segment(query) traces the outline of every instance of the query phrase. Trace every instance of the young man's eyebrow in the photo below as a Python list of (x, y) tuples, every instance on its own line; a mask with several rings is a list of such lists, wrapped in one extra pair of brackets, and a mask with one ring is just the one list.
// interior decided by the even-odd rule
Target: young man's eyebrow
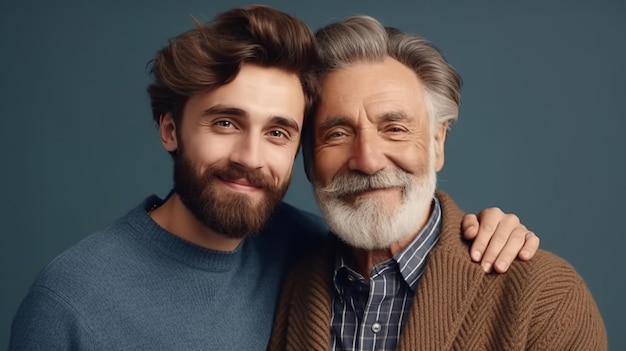
[(281, 126), (295, 131), (299, 133), (300, 129), (297, 123), (294, 119), (286, 117), (280, 116), (272, 116), (269, 123)]
[(218, 104), (211, 107), (203, 111), (203, 116), (224, 115), (235, 117), (240, 116), (247, 116), (247, 112), (242, 109), (230, 106)]
[[(246, 117), (249, 115), (245, 110), (235, 107), (218, 104), (207, 109), (203, 111), (203, 116), (209, 117), (217, 115), (233, 117)], [(300, 129), (296, 121), (292, 118), (285, 117), (281, 116), (271, 116), (268, 123), (277, 125), (294, 130), (299, 133)]]

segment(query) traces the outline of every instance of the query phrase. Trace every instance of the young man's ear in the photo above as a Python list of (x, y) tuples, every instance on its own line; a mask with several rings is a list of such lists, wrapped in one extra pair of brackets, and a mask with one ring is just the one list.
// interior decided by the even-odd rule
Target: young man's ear
[(435, 136), (435, 147), (436, 167), (436, 171), (439, 172), (443, 168), (445, 161), (445, 151), (444, 153), (445, 140), (447, 136), (448, 127), (448, 123), (444, 123), (438, 126)]
[(161, 115), (159, 125), (159, 130), (161, 142), (163, 146), (167, 151), (172, 152), (177, 151), (178, 147), (177, 135), (175, 122), (171, 112)]

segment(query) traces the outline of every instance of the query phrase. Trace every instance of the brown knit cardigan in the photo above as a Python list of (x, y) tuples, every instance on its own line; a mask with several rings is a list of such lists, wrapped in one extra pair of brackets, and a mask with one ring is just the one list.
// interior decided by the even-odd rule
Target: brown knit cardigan
[[(439, 243), (430, 253), (425, 271), (419, 282), (411, 309), (404, 326), (398, 346), (399, 350), (608, 350), (606, 331), (600, 313), (584, 281), (568, 263), (553, 254), (540, 250), (529, 263), (516, 260), (505, 274), (485, 274), (479, 265), (470, 261), (468, 244), (462, 240), (460, 228), (463, 213), (446, 193), (437, 192), (443, 210), (442, 233)], [(330, 350), (331, 291), (336, 239), (331, 239), (317, 254), (305, 259), (291, 271), (284, 286), (277, 312), (269, 349), (301, 351)]]

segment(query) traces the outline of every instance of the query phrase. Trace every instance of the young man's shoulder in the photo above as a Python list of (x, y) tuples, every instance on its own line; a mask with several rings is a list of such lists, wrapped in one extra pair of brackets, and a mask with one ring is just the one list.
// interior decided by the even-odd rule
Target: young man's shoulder
[(318, 246), (328, 235), (328, 229), (323, 219), (319, 216), (307, 211), (298, 208), (285, 202), (281, 202), (277, 206), (261, 234), (252, 239), (257, 242), (261, 242), (281, 252), (286, 252), (289, 257), (289, 261), (301, 256), (312, 248)]
[(308, 211), (303, 210), (285, 202), (281, 202), (276, 208), (269, 220), (267, 228), (282, 232), (295, 232), (300, 233), (303, 235), (310, 235), (318, 238), (325, 237), (328, 232), (328, 228), (324, 220), (319, 216)]
[(84, 285), (85, 281), (98, 279), (113, 269), (115, 264), (121, 264), (120, 260), (124, 257), (128, 257), (128, 252), (134, 250), (131, 246), (132, 237), (131, 233), (133, 229), (128, 223), (121, 219), (110, 225), (87, 236), (57, 256), (44, 267), (36, 279), (34, 285), (44, 286), (51, 289), (62, 288), (70, 288), (75, 285)]

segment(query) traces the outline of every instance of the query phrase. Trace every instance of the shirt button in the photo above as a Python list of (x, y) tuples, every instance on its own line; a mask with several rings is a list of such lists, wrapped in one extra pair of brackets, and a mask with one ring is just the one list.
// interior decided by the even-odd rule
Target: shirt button
[(371, 328), (372, 332), (377, 333), (381, 331), (382, 327), (380, 323), (376, 322), (375, 323), (371, 325), (373, 326)]
[(347, 278), (347, 280), (351, 283), (352, 283), (356, 280), (355, 279), (352, 275), (348, 275)]

